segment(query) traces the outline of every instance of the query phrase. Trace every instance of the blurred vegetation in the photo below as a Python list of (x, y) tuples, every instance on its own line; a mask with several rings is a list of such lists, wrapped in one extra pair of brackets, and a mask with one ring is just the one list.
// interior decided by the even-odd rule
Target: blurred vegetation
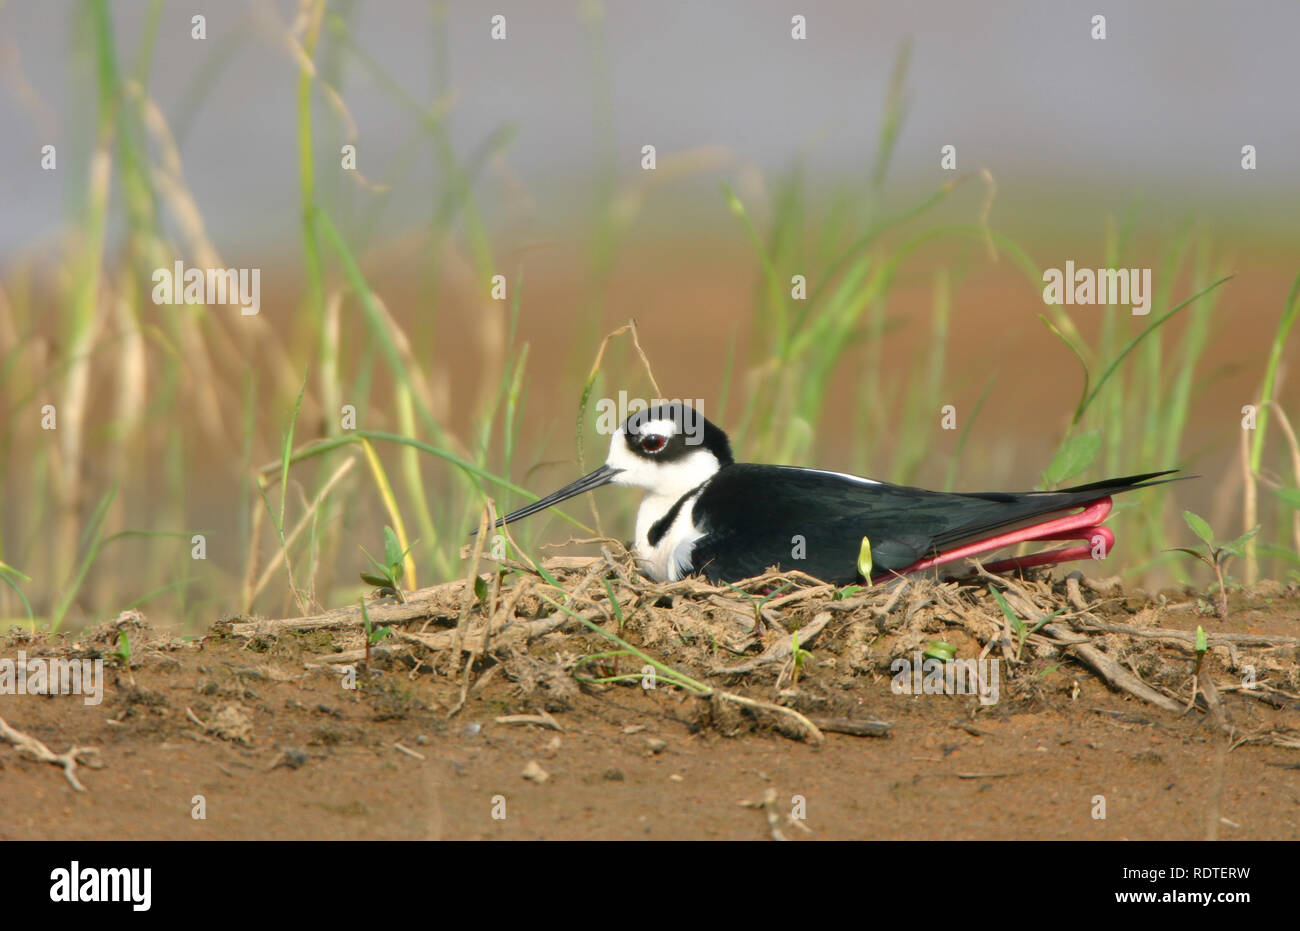
[[(529, 299), (521, 271), (503, 272), (475, 193), (484, 164), (508, 152), (515, 130), (503, 125), (468, 154), (455, 151), (449, 126), (454, 116), (445, 9), (435, 2), (431, 40), (439, 82), (427, 101), (393, 78), (380, 55), (354, 41), (355, 4), (304, 0), (283, 36), (297, 63), (297, 133), (303, 287), (296, 324), (278, 333), (263, 317), (194, 303), (156, 314), (148, 296), (155, 267), (226, 267), (183, 173), (178, 146), (246, 34), (214, 42), (182, 93), (186, 104), (169, 120), (150, 96), (151, 56), (163, 3), (152, 3), (133, 60), (123, 61), (108, 0), (87, 0), (74, 36), (72, 67), (85, 78), (88, 137), (65, 159), (79, 177), (63, 252), (53, 258), (57, 322), (43, 327), (42, 255), (17, 264), (0, 285), (0, 393), (7, 424), (0, 456), (9, 488), (0, 540), (0, 619), (51, 627), (102, 619), (133, 605), (195, 627), (232, 612), (307, 611), (356, 599), (363, 545), (400, 553), (404, 588), (463, 574), (461, 548), (490, 495), (506, 508), (540, 497), (524, 487), (542, 448), (520, 449), (530, 358), (516, 331)], [(961, 271), (943, 266), (934, 274), (929, 336), (919, 358), (885, 358), (890, 296), (905, 263), (950, 241), (969, 241), (990, 260), (1008, 261), (1024, 273), (1026, 305), (1041, 306), (1042, 269), (1026, 250), (987, 222), (995, 186), (986, 171), (958, 178), (917, 203), (897, 207), (888, 195), (888, 166), (905, 115), (906, 45), (888, 88), (871, 170), (817, 196), (800, 162), (772, 184), (771, 208), (761, 221), (719, 170), (718, 211), (729, 210), (752, 245), (757, 286), (748, 358), (726, 349), (726, 389), (711, 410), (733, 412), (727, 424), (750, 460), (809, 463), (850, 348), (866, 352), (850, 398), (832, 399), (853, 412), (854, 470), (888, 480), (910, 483), (934, 451), (941, 408), (949, 394), (951, 307)], [(1043, 487), (1190, 464), (1185, 441), (1199, 366), (1214, 343), (1217, 309), (1232, 298), (1225, 264), (1207, 230), (1189, 223), (1165, 244), (1150, 316), (1107, 305), (1091, 344), (1063, 306), (1046, 306), (1041, 320), (1061, 339), (1062, 365), (1078, 366), (1082, 392), (1057, 455), (1043, 473)], [(413, 164), (430, 156), (438, 168), (421, 254), (425, 294), (437, 294), (451, 254), (482, 283), (483, 320), (500, 355), (479, 360), (483, 383), (469, 436), (454, 433), (436, 396), (437, 376), (414, 348), (445, 337), (437, 307), (419, 314), (408, 333), (370, 285), (359, 255)], [(619, 181), (601, 5), (587, 1), (578, 14), (588, 32), (596, 107), (585, 294), (572, 319), (571, 358), (547, 361), (589, 374), (582, 398), (546, 400), (546, 413), (592, 437), (592, 398), (639, 391), (610, 372), (641, 373), (627, 336), (616, 339), (618, 360), (593, 367), (607, 310), (601, 295), (650, 181)], [(1242, 433), (1242, 517), (1264, 527), (1243, 553), (1246, 579), (1295, 573), (1300, 532), (1300, 451), (1276, 395), (1287, 339), (1300, 304), (1294, 287), (1284, 302), (1259, 385), (1257, 427)], [(337, 151), (357, 135), (344, 82), (358, 73), (390, 95), (409, 117), (410, 138), (383, 180), (337, 171)], [(1118, 567), (1137, 580), (1159, 566), (1181, 578), (1190, 570), (1166, 550), (1186, 537), (1168, 485), (1118, 502), (1114, 519), (1141, 558)], [(192, 524), (194, 495), (228, 493), (236, 540), (214, 541), (210, 529)], [(1136, 212), (1111, 224), (1104, 241), (1105, 266), (1133, 266)], [(217, 490), (202, 486), (188, 433), (230, 452)], [(966, 443), (992, 387), (990, 379), (967, 412), (945, 484), (955, 487)], [(938, 208), (962, 188), (976, 192), (980, 206), (964, 224), (936, 220)], [(124, 248), (110, 253), (110, 196), (122, 198)], [(545, 526), (538, 520), (511, 530), (530, 549)], [(489, 300), (490, 281), (504, 273), (506, 304)], [(807, 274), (807, 300), (790, 294), (795, 273)], [(126, 527), (127, 513), (147, 515), (148, 527)], [(686, 159), (682, 175), (713, 171)], [(344, 401), (355, 407), (355, 428), (344, 423)], [(579, 458), (605, 455), (580, 441)], [(41, 429), (50, 404), (58, 429)]]

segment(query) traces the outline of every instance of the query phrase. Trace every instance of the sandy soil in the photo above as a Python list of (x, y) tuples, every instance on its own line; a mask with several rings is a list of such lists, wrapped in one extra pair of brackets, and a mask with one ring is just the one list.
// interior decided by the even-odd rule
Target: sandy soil
[[(576, 838), (821, 839), (979, 838), (1108, 839), (1300, 839), (1300, 702), (1296, 698), (1300, 594), (1271, 582), (1233, 598), (1226, 625), (1194, 594), (1088, 593), (1090, 624), (1262, 635), (1274, 645), (1213, 646), (1203, 665), (1220, 698), (1175, 714), (1108, 687), (1060, 645), (1036, 635), (1026, 643), (1023, 663), (1003, 662), (1000, 701), (989, 706), (970, 695), (900, 695), (891, 690), (890, 660), (939, 639), (965, 657), (1002, 635), (985, 585), (951, 586), (947, 595), (915, 608), (919, 586), (882, 617), (873, 612), (884, 592), (833, 613), (825, 600), (803, 596), (772, 614), (789, 627), (829, 613), (794, 689), (784, 660), (743, 675), (718, 675), (717, 669), (757, 659), (786, 641), (776, 630), (754, 639), (743, 619), (705, 593), (639, 604), (623, 628), (628, 641), (719, 689), (798, 709), (813, 721), (883, 721), (892, 725), (886, 738), (825, 731), (821, 744), (791, 738), (776, 714), (694, 697), (661, 682), (653, 691), (631, 684), (577, 686), (573, 660), (610, 646), (589, 630), (558, 629), (529, 639), (504, 633), (472, 669), (473, 687), (458, 712), (464, 668), (450, 666), (453, 653), (385, 639), (350, 690), (335, 667), (359, 641), (346, 622), (327, 628), (266, 632), (244, 621), (222, 622), (202, 641), (184, 642), (155, 634), (134, 617), (61, 641), (10, 637), (0, 656), (104, 656), (128, 630), (132, 660), (106, 659), (103, 704), (86, 706), (80, 696), (1, 696), (0, 718), (59, 753), (72, 745), (97, 747), (103, 768), (77, 768), (87, 792), (74, 792), (56, 765), (26, 760), (0, 742), (0, 839), (572, 839)], [(1191, 705), (1192, 650), (1166, 638), (1094, 633), (1091, 641), (1162, 694)], [(450, 638), (460, 592), (433, 591), (425, 620), (404, 624), (414, 635)], [(550, 613), (523, 594), (508, 630)], [(1231, 690), (1251, 663), (1268, 688), (1251, 696)], [(1063, 591), (1059, 583), (1027, 588), (1041, 606)], [(497, 722), (515, 713), (548, 716), (554, 725)], [(695, 636), (706, 622), (717, 644)], [(201, 795), (207, 817), (191, 816)], [(1105, 818), (1093, 817), (1104, 796)]]

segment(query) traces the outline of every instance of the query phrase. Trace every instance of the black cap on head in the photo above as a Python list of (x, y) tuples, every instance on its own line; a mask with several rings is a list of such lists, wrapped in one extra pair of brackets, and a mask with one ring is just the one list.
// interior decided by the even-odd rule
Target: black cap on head
[[(724, 432), (688, 405), (675, 402), (642, 409), (628, 417), (623, 426), (628, 447), (635, 454), (643, 457), (669, 461), (681, 458), (700, 448), (708, 449), (722, 467), (734, 462), (728, 438)], [(644, 428), (655, 421), (672, 421), (675, 431), (656, 447), (653, 440), (643, 434)]]

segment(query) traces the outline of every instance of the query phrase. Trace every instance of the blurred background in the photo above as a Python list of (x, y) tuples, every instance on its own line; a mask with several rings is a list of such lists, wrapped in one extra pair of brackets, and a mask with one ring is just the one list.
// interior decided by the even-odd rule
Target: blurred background
[[(1300, 256), (1300, 64), (1291, 51), (1300, 16), (1295, 3), (1150, 2), (1106, 11), (1085, 3), (615, 2), (228, 2), (0, 2), (0, 484), (0, 622), (75, 628), (137, 605), (155, 621), (192, 632), (229, 613), (285, 614), (354, 601), (388, 525), (409, 549), (404, 586), (463, 576), (462, 546), (489, 495), (503, 512), (570, 481), (605, 458), (594, 405), (604, 397), (698, 398), (744, 459), (798, 463), (951, 490), (1028, 490), (1176, 466), (1200, 477), (1117, 502), (1115, 553), (1085, 571), (1151, 586), (1210, 580), (1195, 561), (1165, 549), (1197, 542), (1180, 512), (1200, 513), (1222, 540), (1262, 527), (1230, 572), (1238, 582), (1296, 574), (1300, 462), (1289, 420), (1300, 408), (1289, 339)], [(1154, 297), (1146, 317), (1121, 306), (1046, 306), (1041, 271), (1066, 265), (1151, 268)], [(153, 273), (180, 260), (186, 267), (259, 269), (260, 313), (223, 305), (153, 303)], [(525, 550), (596, 531), (627, 539), (636, 496), (607, 490), (567, 508), (583, 530), (549, 514), (511, 528)], [(633, 320), (654, 384), (627, 332), (601, 340)]]

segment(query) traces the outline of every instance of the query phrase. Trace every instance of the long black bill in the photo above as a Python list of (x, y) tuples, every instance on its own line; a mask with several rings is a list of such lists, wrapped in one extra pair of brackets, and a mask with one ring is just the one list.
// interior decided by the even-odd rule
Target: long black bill
[(516, 510), (497, 520), (495, 526), (499, 527), (530, 515), (583, 493), (609, 483), (621, 470), (603, 464), (601, 467), (572, 483), (537, 501)]

